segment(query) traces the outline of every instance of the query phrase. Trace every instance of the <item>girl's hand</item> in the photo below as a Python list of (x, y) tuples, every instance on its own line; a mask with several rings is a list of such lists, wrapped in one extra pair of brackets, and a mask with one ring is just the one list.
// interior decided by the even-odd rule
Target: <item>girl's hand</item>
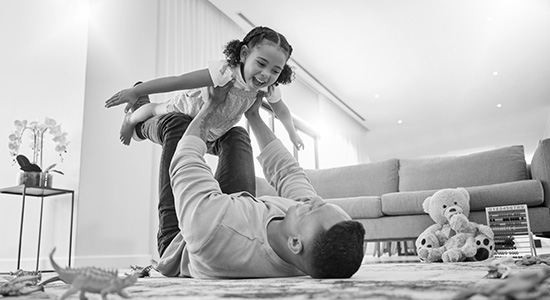
[(289, 135), (291, 140), (293, 144), (297, 150), (303, 150), (304, 148), (304, 144), (302, 140), (299, 135), (295, 132), (294, 133)]
[(134, 92), (133, 88), (128, 88), (130, 89), (125, 89), (118, 92), (106, 101), (105, 107), (108, 108), (120, 105), (120, 104), (127, 103), (126, 108), (125, 106), (124, 112), (127, 113), (136, 102), (138, 99), (138, 97)]

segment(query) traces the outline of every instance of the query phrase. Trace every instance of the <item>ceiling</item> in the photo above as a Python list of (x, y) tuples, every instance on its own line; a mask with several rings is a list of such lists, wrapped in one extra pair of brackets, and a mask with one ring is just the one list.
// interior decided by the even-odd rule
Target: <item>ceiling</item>
[[(550, 116), (550, 0), (353, 0), (328, 1), (310, 0), (208, 0), (247, 31), (251, 29), (249, 23), (271, 27), (285, 35), (294, 48), (293, 59), (348, 106), (350, 114), (367, 129), (367, 151), (372, 162), (394, 157), (421, 157), (438, 155), (457, 155), (516, 144), (524, 144), (528, 158), (532, 154), (539, 139), (550, 136), (548, 121)], [(239, 14), (248, 18), (248, 24)]]

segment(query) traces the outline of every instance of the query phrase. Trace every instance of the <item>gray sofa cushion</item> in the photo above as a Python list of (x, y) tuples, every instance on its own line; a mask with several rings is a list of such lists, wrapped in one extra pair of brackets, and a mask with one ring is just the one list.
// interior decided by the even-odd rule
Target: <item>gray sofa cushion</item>
[[(381, 200), (379, 196), (358, 196), (356, 197), (336, 198), (328, 199), (324, 199), (325, 201), (339, 206), (354, 219), (359, 218), (378, 218), (383, 216), (382, 209)], [(268, 195), (273, 196), (277, 196), (275, 189), (263, 178), (256, 177), (256, 195), (259, 196)]]
[(305, 170), (319, 196), (325, 199), (362, 196), (380, 196), (384, 194), (397, 191), (398, 183), (398, 163), (397, 159), (391, 159), (385, 161), (361, 164), (349, 166), (325, 169)]
[(399, 162), (399, 191), (419, 191), (458, 187), (467, 187), (488, 185), (528, 179), (527, 170), (523, 146), (518, 145), (461, 156), (451, 157), (443, 157), (416, 159), (401, 159)]
[(357, 221), (361, 222), (365, 229), (365, 240), (380, 240), (385, 241), (392, 240), (415, 239), (428, 227), (435, 223), (427, 214), (423, 215), (397, 216), (391, 216), (374, 219), (357, 219)]
[(325, 199), (326, 203), (331, 203), (339, 206), (354, 219), (363, 218), (378, 218), (383, 216), (381, 208), (381, 201), (380, 197), (376, 196), (361, 196), (359, 197), (337, 198), (329, 199)]
[[(409, 239), (414, 240), (428, 227), (435, 223), (426, 213), (421, 215), (395, 216), (391, 216), (375, 219), (356, 219), (363, 224), (366, 230), (365, 240), (402, 240)], [(546, 207), (534, 207), (529, 209), (529, 219), (531, 226), (531, 230), (538, 233), (546, 231), (545, 229), (550, 227), (549, 209)], [(487, 220), (485, 211), (475, 211), (470, 214), (469, 220), (481, 224), (487, 224)]]
[(478, 187), (470, 187), (465, 189), (470, 193), (471, 201), (471, 211), (485, 210), (486, 207), (522, 204), (526, 204), (530, 207), (540, 206), (544, 201), (544, 192), (540, 181), (536, 180), (523, 180), (519, 181)]
[[(478, 211), (483, 210), (487, 207), (520, 204), (526, 204), (530, 207), (538, 206), (542, 204), (544, 200), (542, 185), (539, 180), (524, 180), (520, 181), (475, 187), (465, 187), (470, 195), (471, 211)], [(405, 215), (424, 214), (422, 207), (423, 201), (438, 190), (429, 190), (427, 191), (403, 192), (386, 194), (381, 197), (382, 201), (382, 211), (384, 215)]]

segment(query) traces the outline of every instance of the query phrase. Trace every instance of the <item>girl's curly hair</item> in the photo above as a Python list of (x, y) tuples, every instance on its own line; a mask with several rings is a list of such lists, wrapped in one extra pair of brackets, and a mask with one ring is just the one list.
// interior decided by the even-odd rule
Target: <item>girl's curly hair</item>
[[(251, 49), (261, 43), (265, 39), (274, 43), (287, 53), (287, 59), (291, 56), (293, 49), (285, 37), (281, 34), (267, 27), (258, 26), (254, 28), (246, 35), (242, 41), (238, 40), (233, 40), (228, 42), (223, 52), (230, 67), (236, 68), (241, 63), (240, 54), (243, 45), (245, 45)], [(294, 78), (294, 71), (286, 62), (274, 85), (283, 84), (289, 84)]]

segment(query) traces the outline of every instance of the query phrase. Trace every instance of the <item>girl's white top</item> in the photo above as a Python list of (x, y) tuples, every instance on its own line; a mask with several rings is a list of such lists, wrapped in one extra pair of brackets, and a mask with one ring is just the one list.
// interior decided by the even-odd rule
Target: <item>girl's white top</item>
[[(210, 130), (208, 137), (208, 141), (213, 141), (219, 138), (240, 121), (241, 117), (252, 105), (255, 101), (258, 92), (249, 90), (243, 78), (240, 67), (231, 68), (224, 59), (219, 61), (212, 61), (208, 63), (208, 69), (215, 87), (219, 86), (223, 86), (233, 79), (235, 79), (234, 85), (230, 90), (227, 95), (226, 101), (218, 108), (219, 115), (217, 125)], [(207, 87), (203, 88), (183, 91), (170, 101), (168, 108), (168, 112), (180, 112), (195, 117), (209, 95)], [(278, 86), (274, 86), (271, 93), (267, 93), (266, 100), (270, 103), (274, 103), (282, 100), (282, 94)], [(267, 87), (261, 90), (267, 92)]]

